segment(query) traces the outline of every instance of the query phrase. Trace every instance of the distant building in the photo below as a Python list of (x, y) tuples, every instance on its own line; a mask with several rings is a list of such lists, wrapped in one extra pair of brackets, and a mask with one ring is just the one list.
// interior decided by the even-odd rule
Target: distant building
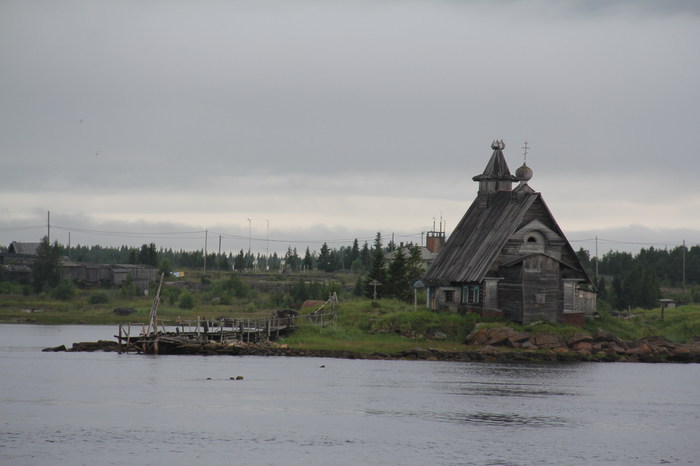
[[(148, 289), (150, 282), (156, 280), (157, 272), (155, 267), (146, 265), (126, 264), (118, 264), (114, 265), (77, 262), (71, 262), (64, 258), (61, 262), (61, 275), (63, 279), (86, 284), (106, 283), (112, 285), (121, 286), (131, 275), (132, 283), (142, 290)], [(30, 243), (12, 242), (5, 253), (0, 256), (0, 266), (2, 267), (3, 275), (6, 279), (23, 282), (31, 279), (31, 269), (37, 257), (37, 251), (42, 243)]]
[[(582, 324), (585, 315), (595, 312), (596, 291), (583, 266), (541, 196), (528, 185), (533, 172), (525, 163), (517, 170), (515, 176), (511, 175), (503, 154), (503, 141), (495, 141), (492, 145), (493, 153), (483, 173), (472, 178), (479, 184), (477, 197), (450, 236), (427, 272), (423, 280), (428, 290), (428, 307), (432, 309), (446, 309), (480, 313), (484, 315), (501, 315), (507, 319), (524, 323), (541, 320)], [(513, 182), (520, 182), (513, 190)]]
[(37, 257), (37, 253), (40, 243), (32, 243), (12, 242), (5, 253), (0, 253), (0, 278), (7, 280), (28, 283), (31, 279), (31, 267)]
[(0, 256), (0, 264), (7, 265), (32, 265), (37, 256), (37, 252), (41, 244), (42, 243), (25, 243), (13, 241), (9, 246), (6, 252)]

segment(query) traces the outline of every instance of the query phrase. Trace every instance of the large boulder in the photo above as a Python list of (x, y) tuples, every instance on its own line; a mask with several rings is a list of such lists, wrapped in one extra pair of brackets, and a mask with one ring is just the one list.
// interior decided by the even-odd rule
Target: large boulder
[(61, 346), (46, 348), (41, 351), (44, 352), (63, 352), (67, 351), (67, 347), (66, 349), (65, 345), (59, 345)]
[(489, 337), (487, 333), (487, 329), (481, 328), (472, 331), (465, 339), (465, 345), (484, 345), (488, 341)]
[(577, 332), (566, 339), (566, 343), (570, 348), (577, 344), (585, 342), (585, 343), (589, 343), (593, 342), (593, 337), (587, 333)]
[(488, 339), (485, 345), (494, 346), (501, 346), (505, 345), (509, 338), (514, 332), (513, 328), (507, 327), (498, 327), (494, 328), (491, 328), (487, 330)]
[(595, 332), (593, 336), (593, 342), (612, 342), (617, 344), (622, 347), (627, 347), (624, 341), (612, 333), (602, 329), (598, 328)]
[(552, 334), (537, 334), (533, 336), (531, 341), (540, 349), (550, 349), (565, 346), (564, 342), (561, 336)]

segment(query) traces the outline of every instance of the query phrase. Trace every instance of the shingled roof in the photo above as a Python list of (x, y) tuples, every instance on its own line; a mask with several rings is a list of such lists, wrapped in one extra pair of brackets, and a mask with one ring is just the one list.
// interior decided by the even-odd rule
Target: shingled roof
[(475, 181), (495, 180), (510, 181), (517, 181), (517, 178), (511, 174), (502, 151), (505, 145), (502, 141), (495, 141), (491, 144), (494, 151), (483, 173), (472, 178)]
[(12, 254), (27, 255), (36, 256), (41, 243), (25, 243), (14, 241), (10, 244), (8, 250), (8, 254)]
[(424, 282), (430, 286), (448, 285), (452, 283), (473, 283), (482, 281), (489, 268), (509, 238), (521, 225), (524, 215), (533, 204), (540, 197), (540, 193), (516, 193), (504, 191), (492, 194), (488, 207), (480, 209), (478, 199), (474, 201), (448, 239), (445, 246), (425, 275)]

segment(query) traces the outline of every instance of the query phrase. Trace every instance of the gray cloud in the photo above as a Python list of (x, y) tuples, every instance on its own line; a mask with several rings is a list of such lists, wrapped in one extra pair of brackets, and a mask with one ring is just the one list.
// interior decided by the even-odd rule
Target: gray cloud
[(419, 232), (442, 212), (454, 226), (476, 192), (471, 177), (481, 172), (490, 155), (490, 139), (504, 137), (512, 170), (522, 162), (522, 143), (527, 139), (532, 147), (527, 163), (536, 171), (531, 185), (542, 192), (565, 230), (581, 230), (583, 222), (601, 230), (636, 224), (651, 228), (700, 228), (692, 209), (700, 208), (700, 195), (695, 187), (697, 124), (700, 119), (700, 62), (695, 49), (700, 37), (698, 2), (580, 1), (560, 2), (315, 2), (92, 2), (30, 3), (11, 0), (0, 5), (0, 168), (3, 174), (0, 228), (10, 228), (49, 210), (86, 225), (104, 224), (106, 230), (120, 230), (112, 221), (130, 225), (163, 224), (186, 231), (219, 225), (229, 231), (247, 227), (246, 218), (271, 219), (274, 225), (310, 238), (314, 230), (325, 234), (382, 231)]

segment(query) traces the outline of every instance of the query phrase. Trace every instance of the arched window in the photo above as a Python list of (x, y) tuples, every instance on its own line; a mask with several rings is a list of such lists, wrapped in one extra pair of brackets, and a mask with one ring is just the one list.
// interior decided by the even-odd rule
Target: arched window
[(523, 237), (523, 244), (521, 248), (521, 252), (525, 252), (529, 253), (534, 252), (544, 252), (546, 247), (545, 237), (538, 231), (533, 230), (526, 233)]

